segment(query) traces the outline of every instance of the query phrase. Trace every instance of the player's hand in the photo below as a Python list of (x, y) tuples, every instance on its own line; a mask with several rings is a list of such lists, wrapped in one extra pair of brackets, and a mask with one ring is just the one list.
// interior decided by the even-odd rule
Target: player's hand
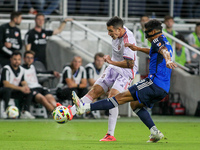
[(29, 94), (31, 91), (29, 87), (27, 86), (22, 86), (21, 91), (26, 94)]
[(66, 22), (70, 21), (74, 21), (73, 20), (72, 18), (67, 18), (63, 20)]
[(131, 50), (135, 51), (139, 50), (139, 47), (138, 47), (133, 44), (129, 43), (125, 43), (124, 45), (125, 47), (129, 47)]
[(13, 45), (9, 42), (5, 42), (4, 44), (7, 48), (11, 48), (12, 46)]
[(105, 62), (109, 63), (113, 62), (112, 61), (109, 55), (104, 55), (103, 59), (104, 59)]
[(55, 71), (53, 73), (56, 78), (59, 78), (60, 76), (59, 72)]
[(166, 62), (167, 69), (168, 68), (173, 69), (177, 67), (177, 66), (174, 62), (170, 61)]

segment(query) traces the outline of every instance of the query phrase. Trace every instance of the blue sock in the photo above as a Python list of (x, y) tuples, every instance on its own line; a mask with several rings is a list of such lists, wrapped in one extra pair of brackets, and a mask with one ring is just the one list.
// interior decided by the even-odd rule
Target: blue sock
[(100, 100), (94, 103), (91, 103), (90, 106), (91, 111), (96, 110), (104, 110), (111, 109), (118, 106), (119, 105), (116, 99), (114, 98), (116, 97), (112, 97), (110, 98), (105, 99), (101, 100)]
[(146, 109), (144, 108), (142, 108), (136, 113), (144, 124), (150, 129), (151, 129), (151, 127), (155, 126), (155, 125), (150, 115)]

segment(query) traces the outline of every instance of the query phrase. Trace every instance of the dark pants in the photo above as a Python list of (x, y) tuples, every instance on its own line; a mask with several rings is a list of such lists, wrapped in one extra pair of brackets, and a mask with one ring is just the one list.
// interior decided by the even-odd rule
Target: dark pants
[(87, 88), (63, 88), (65, 89), (58, 88), (56, 92), (56, 94), (57, 98), (61, 101), (66, 100), (72, 100), (72, 91), (75, 91), (77, 95), (81, 98), (82, 97), (86, 94), (87, 94), (88, 90)]
[(16, 99), (16, 100), (19, 104), (19, 109), (22, 110), (29, 111), (30, 106), (33, 94), (32, 96), (32, 93), (26, 94), (25, 94), (20, 91), (15, 90), (8, 88), (1, 87), (0, 90), (0, 98), (2, 98), (5, 102), (5, 111), (6, 109), (8, 106), (8, 105), (10, 98), (12, 98)]

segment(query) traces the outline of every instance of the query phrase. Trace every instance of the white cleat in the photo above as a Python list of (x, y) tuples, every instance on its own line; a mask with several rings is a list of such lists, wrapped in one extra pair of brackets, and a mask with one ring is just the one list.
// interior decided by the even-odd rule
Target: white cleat
[(84, 102), (80, 99), (79, 98), (76, 94), (75, 91), (72, 91), (72, 97), (73, 101), (76, 106), (76, 109), (77, 113), (75, 114), (81, 115), (85, 113), (85, 109), (83, 108), (85, 104), (86, 103), (82, 103)]
[(164, 136), (159, 130), (149, 136), (151, 138), (146, 142), (151, 143), (155, 143), (162, 139)]

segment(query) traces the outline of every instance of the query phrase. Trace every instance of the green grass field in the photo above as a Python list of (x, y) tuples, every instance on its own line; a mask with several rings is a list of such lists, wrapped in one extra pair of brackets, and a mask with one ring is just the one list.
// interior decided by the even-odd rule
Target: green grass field
[(166, 138), (156, 143), (146, 143), (150, 134), (149, 130), (143, 124), (138, 118), (122, 118), (118, 119), (115, 135), (117, 141), (113, 142), (99, 142), (99, 140), (106, 134), (107, 130), (107, 120), (105, 119), (88, 120), (80, 119), (75, 119), (65, 124), (58, 124), (52, 119), (21, 120), (0, 120), (0, 150), (8, 150), (6, 149), (15, 150), (62, 150), (60, 149), (69, 150), (130, 150), (164, 150), (162, 149), (171, 150), (200, 150), (200, 117), (167, 116), (152, 116), (158, 128), (162, 131)]

